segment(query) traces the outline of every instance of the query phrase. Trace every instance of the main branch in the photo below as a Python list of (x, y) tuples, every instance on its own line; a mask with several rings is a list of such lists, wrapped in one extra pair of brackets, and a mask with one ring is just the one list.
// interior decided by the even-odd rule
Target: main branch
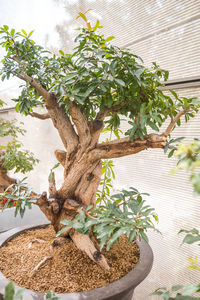
[(99, 112), (96, 117), (94, 121), (90, 123), (91, 141), (91, 148), (93, 148), (98, 142), (101, 132), (104, 127), (104, 119), (111, 113), (119, 113), (122, 108), (126, 105), (127, 105), (128, 102), (124, 101), (120, 106), (116, 107), (110, 107), (112, 108), (105, 107), (105, 108), (103, 112)]
[(42, 114), (40, 114), (35, 112), (31, 112), (28, 114), (32, 117), (33, 117), (43, 120), (51, 118), (50, 117), (48, 113)]
[(153, 134), (148, 135), (144, 140), (135, 139), (137, 140), (132, 141), (131, 142), (129, 138), (124, 138), (105, 143), (99, 144), (97, 146), (91, 153), (91, 157), (92, 155), (94, 160), (104, 159), (115, 158), (121, 157), (133, 154), (135, 154), (149, 148), (164, 148), (166, 144), (166, 137), (163, 135)]
[(54, 125), (58, 131), (63, 143), (69, 154), (74, 151), (78, 144), (78, 138), (69, 118), (62, 107), (58, 107), (58, 105), (56, 97), (54, 94), (50, 93), (43, 87), (34, 79), (28, 75), (25, 71), (25, 64), (21, 62), (19, 58), (16, 56), (9, 57), (9, 58), (15, 61), (19, 64), (20, 68), (21, 69), (17, 75), (17, 77), (27, 82), (29, 82), (30, 86), (34, 88), (45, 100), (45, 104), (48, 111), (48, 114), (44, 115), (42, 115), (35, 113), (31, 113), (30, 115), (41, 119), (45, 119), (49, 117), (52, 119)]
[(89, 145), (91, 139), (90, 132), (87, 120), (86, 119), (80, 110), (78, 106), (74, 103), (70, 101), (70, 105), (69, 112), (76, 127), (81, 147), (85, 148), (86, 147)]

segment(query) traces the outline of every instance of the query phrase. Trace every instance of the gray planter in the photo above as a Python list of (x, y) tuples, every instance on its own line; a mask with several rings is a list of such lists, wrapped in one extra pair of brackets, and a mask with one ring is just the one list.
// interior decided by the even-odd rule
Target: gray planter
[[(134, 269), (126, 275), (120, 279), (106, 286), (98, 288), (88, 291), (73, 293), (57, 294), (61, 299), (68, 300), (131, 300), (133, 295), (134, 289), (146, 278), (150, 271), (152, 267), (153, 259), (153, 254), (151, 248), (146, 242), (142, 241), (137, 243), (139, 247), (140, 251), (140, 257), (139, 261)], [(16, 228), (8, 231), (0, 235), (0, 247), (7, 241), (11, 240), (12, 238), (29, 229), (41, 228), (47, 225), (41, 225), (39, 226), (25, 226), (21, 228)], [(26, 289), (25, 288), (24, 297), (25, 300), (45, 300), (45, 294), (36, 292)], [(3, 294), (5, 287), (9, 282), (0, 271), (0, 294)], [(15, 286), (16, 290), (20, 287)]]
[(34, 205), (32, 205), (32, 209), (26, 209), (25, 213), (23, 218), (21, 218), (19, 214), (16, 217), (14, 216), (15, 208), (9, 208), (2, 211), (0, 209), (0, 233), (6, 231), (10, 229), (27, 225), (31, 225), (44, 224), (48, 222), (47, 218), (45, 216), (41, 211), (38, 206)]

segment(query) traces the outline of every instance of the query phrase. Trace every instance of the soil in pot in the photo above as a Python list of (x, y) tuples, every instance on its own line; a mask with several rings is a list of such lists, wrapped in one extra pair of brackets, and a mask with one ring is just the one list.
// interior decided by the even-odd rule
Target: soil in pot
[(69, 293), (89, 290), (106, 285), (122, 277), (132, 270), (139, 260), (139, 247), (134, 243), (129, 243), (126, 236), (122, 236), (119, 242), (113, 245), (108, 253), (103, 249), (103, 253), (107, 259), (110, 268), (109, 272), (104, 270), (99, 266), (93, 262), (73, 244), (73, 242), (69, 239), (64, 243), (51, 249), (51, 244), (55, 237), (55, 233), (52, 226), (39, 229), (26, 231), (5, 244), (0, 249), (0, 269), (4, 276), (18, 285), (25, 288), (41, 292), (45, 292), (51, 290), (57, 293)]

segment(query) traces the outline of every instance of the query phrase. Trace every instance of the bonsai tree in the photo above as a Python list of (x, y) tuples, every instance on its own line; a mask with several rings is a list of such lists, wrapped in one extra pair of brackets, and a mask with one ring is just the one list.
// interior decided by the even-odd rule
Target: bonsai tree
[[(24, 134), (25, 130), (15, 125), (15, 120), (10, 121), (0, 118), (0, 135), (3, 139), (3, 137), (11, 137), (11, 141), (4, 145), (0, 145), (0, 193), (4, 192), (10, 185), (16, 183), (16, 179), (11, 178), (8, 174), (8, 171), (12, 170), (16, 173), (18, 172), (25, 173), (32, 170), (34, 165), (38, 160), (34, 158), (33, 154), (26, 150), (22, 150), (22, 145), (17, 139), (19, 134)], [(0, 107), (2, 107), (4, 103), (0, 99)]]
[[(92, 240), (90, 228), (96, 233), (97, 238), (101, 240), (100, 249), (110, 237), (107, 248), (123, 234), (129, 232), (132, 241), (138, 234), (147, 240), (145, 232), (146, 228), (152, 227), (149, 214), (153, 211), (145, 206), (141, 208), (144, 202), (140, 193), (134, 188), (114, 196), (115, 202), (109, 202), (102, 208), (96, 211), (90, 210), (96, 207), (96, 194), (101, 177), (102, 169), (102, 160), (116, 158), (134, 154), (152, 148), (167, 149), (172, 142), (168, 138), (175, 127), (181, 123), (180, 117), (185, 116), (186, 122), (197, 113), (199, 102), (194, 98), (181, 98), (172, 90), (172, 97), (164, 95), (162, 91), (163, 82), (168, 79), (168, 71), (163, 70), (155, 63), (149, 68), (144, 67), (141, 58), (127, 50), (123, 50), (109, 43), (114, 37), (105, 38), (99, 31), (99, 20), (93, 28), (84, 14), (80, 12), (79, 16), (85, 21), (86, 27), (80, 29), (76, 39), (77, 45), (72, 54), (67, 54), (60, 50), (58, 56), (50, 53), (34, 42), (31, 38), (33, 32), (27, 34), (25, 30), (17, 32), (5, 25), (0, 29), (2, 40), (1, 44), (6, 52), (1, 73), (3, 79), (15, 76), (21, 79), (25, 83), (21, 94), (16, 100), (16, 111), (42, 120), (50, 118), (60, 136), (65, 150), (55, 149), (55, 155), (58, 161), (63, 167), (64, 178), (62, 186), (57, 190), (54, 173), (50, 172), (49, 197), (45, 191), (35, 202), (51, 222), (56, 232), (60, 231), (64, 235), (69, 235), (79, 249), (86, 252), (89, 257), (105, 268), (109, 268), (105, 259), (97, 250)], [(105, 128), (114, 132), (117, 138), (103, 143), (100, 139), (101, 133)], [(120, 127), (122, 118), (127, 121), (129, 128), (124, 133), (126, 137), (121, 137)], [(40, 114), (33, 111), (36, 106), (46, 107), (46, 113)], [(135, 214), (135, 218), (130, 219), (128, 209), (132, 209)], [(166, 129), (160, 132), (161, 126), (167, 121)], [(117, 218), (121, 210), (123, 215)]]

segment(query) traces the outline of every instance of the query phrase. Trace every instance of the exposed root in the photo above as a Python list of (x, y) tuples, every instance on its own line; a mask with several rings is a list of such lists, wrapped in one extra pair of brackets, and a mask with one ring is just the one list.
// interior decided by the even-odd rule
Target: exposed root
[(31, 241), (28, 245), (28, 249), (30, 249), (31, 248), (33, 243), (44, 243), (45, 241), (41, 239), (35, 238), (31, 240)]
[(95, 247), (89, 236), (87, 235), (82, 234), (76, 231), (71, 231), (70, 234), (70, 236), (73, 241), (77, 247), (79, 249), (87, 254), (90, 258), (92, 260), (96, 263), (98, 264), (104, 269), (108, 271), (110, 270), (110, 268), (105, 258)]
[(44, 192), (42, 194), (37, 197), (37, 202), (34, 204), (38, 205), (40, 209), (45, 215), (50, 222), (53, 222), (54, 216), (54, 215), (48, 201), (47, 194), (48, 193)]
[(53, 258), (52, 256), (45, 256), (43, 260), (38, 263), (38, 265), (36, 265), (36, 266), (31, 272), (30, 277), (33, 277), (35, 274), (39, 269), (39, 268), (45, 264), (45, 262)]
[(50, 246), (50, 250), (53, 251), (55, 247), (58, 247), (64, 244), (65, 242), (66, 244), (67, 239), (63, 237), (58, 237), (54, 239)]

